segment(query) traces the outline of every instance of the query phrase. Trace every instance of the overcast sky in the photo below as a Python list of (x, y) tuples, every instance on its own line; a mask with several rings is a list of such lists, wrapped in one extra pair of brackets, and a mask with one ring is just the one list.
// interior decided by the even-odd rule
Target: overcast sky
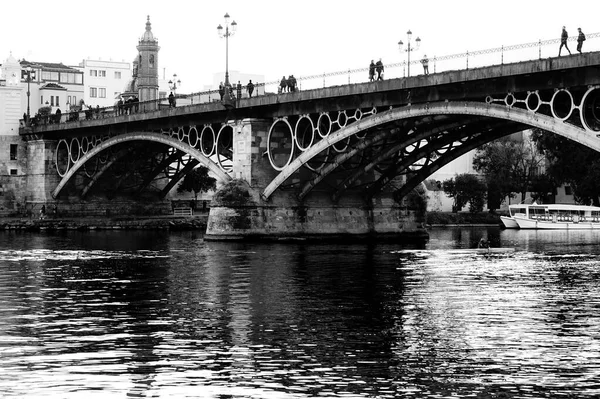
[[(243, 73), (264, 75), (267, 81), (286, 75), (304, 76), (367, 67), (370, 60), (381, 58), (385, 64), (406, 61), (407, 54), (398, 50), (398, 40), (406, 41), (406, 31), (413, 31), (413, 43), (417, 36), (421, 38), (421, 49), (411, 53), (413, 58), (440, 56), (558, 38), (565, 24), (570, 36), (576, 36), (578, 26), (587, 34), (600, 32), (600, 0), (581, 0), (574, 2), (551, 0), (506, 0), (495, 2), (478, 0), (378, 1), (306, 0), (292, 2), (281, 0), (224, 0), (220, 1), (184, 0), (113, 0), (52, 3), (48, 0), (3, 3), (3, 21), (0, 25), (0, 60), (4, 61), (11, 53), (18, 59), (76, 65), (85, 58), (131, 62), (137, 55), (136, 46), (145, 29), (146, 17), (150, 16), (152, 30), (160, 45), (159, 66), (167, 78), (177, 73), (182, 82), (181, 92), (195, 92), (212, 83), (213, 74), (225, 70), (225, 40), (218, 37), (216, 26), (223, 23), (223, 15), (227, 12), (238, 25), (237, 33), (229, 40), (229, 68)], [(584, 45), (584, 51), (600, 50), (600, 39), (589, 39)], [(556, 56), (559, 50), (558, 45), (543, 49), (543, 57)], [(522, 56), (516, 53), (505, 55), (505, 63)], [(489, 63), (499, 63), (501, 57), (497, 54)], [(529, 49), (529, 55), (537, 56), (537, 49)], [(569, 46), (574, 53), (576, 46), (574, 42)], [(470, 65), (476, 66), (477, 60), (470, 60)], [(390, 75), (402, 73), (390, 70)]]

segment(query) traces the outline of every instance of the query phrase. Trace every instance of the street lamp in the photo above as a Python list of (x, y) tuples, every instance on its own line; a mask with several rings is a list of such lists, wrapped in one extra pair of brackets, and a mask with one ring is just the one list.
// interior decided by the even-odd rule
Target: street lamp
[(177, 88), (181, 85), (181, 80), (177, 79), (177, 74), (173, 74), (173, 80), (169, 80), (168, 83), (170, 90), (174, 92), (175, 96)]
[(35, 79), (35, 71), (31, 66), (27, 66), (25, 72), (26, 79), (27, 83), (27, 119), (26, 123), (29, 123), (30, 119), (30, 83), (32, 79)]
[(420, 46), (421, 39), (418, 36), (415, 41), (416, 45), (413, 49), (411, 46), (412, 31), (411, 33), (410, 29), (407, 33), (407, 39), (408, 37), (407, 44), (407, 49), (403, 49), (403, 44), (405, 44), (401, 41), (398, 42), (400, 52), (404, 51), (407, 52), (408, 56), (408, 62), (407, 60), (408, 70), (408, 77), (410, 77), (410, 52), (418, 50)]
[(224, 86), (225, 92), (223, 98), (223, 104), (226, 105), (232, 106), (230, 91), (231, 93), (231, 85), (229, 81), (228, 64), (228, 41), (229, 37), (235, 34), (237, 27), (237, 23), (233, 20), (230, 25), (229, 21), (230, 17), (227, 12), (224, 16), (225, 24), (225, 28), (219, 24), (217, 28), (218, 32), (220, 38), (225, 38), (226, 42), (226, 62), (225, 81)]

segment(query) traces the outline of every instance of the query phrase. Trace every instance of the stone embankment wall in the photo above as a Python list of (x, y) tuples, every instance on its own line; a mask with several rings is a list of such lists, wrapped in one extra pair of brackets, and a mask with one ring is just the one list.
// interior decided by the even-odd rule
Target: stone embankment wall
[(20, 218), (0, 219), (0, 231), (7, 230), (40, 231), (67, 230), (77, 230), (81, 231), (92, 230), (139, 230), (143, 229), (150, 230), (200, 230), (204, 232), (206, 228), (207, 215), (183, 217), (138, 218), (92, 218), (70, 219), (51, 218), (43, 219)]

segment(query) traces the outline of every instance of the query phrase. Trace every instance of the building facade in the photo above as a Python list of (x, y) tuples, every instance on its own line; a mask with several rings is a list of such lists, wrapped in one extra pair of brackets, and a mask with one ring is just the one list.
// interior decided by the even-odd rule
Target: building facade
[(100, 108), (113, 106), (118, 100), (118, 98), (127, 82), (131, 79), (132, 73), (131, 68), (131, 64), (123, 61), (119, 62), (110, 60), (109, 61), (85, 59), (76, 68), (82, 72), (84, 77), (84, 94), (83, 98), (86, 104), (94, 108), (98, 105)]

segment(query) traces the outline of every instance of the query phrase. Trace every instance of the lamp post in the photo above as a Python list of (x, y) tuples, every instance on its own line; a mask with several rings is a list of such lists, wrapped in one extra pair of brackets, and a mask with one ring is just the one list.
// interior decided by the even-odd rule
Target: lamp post
[(225, 81), (224, 86), (225, 92), (223, 98), (223, 103), (230, 106), (232, 105), (230, 91), (231, 93), (231, 85), (229, 81), (228, 64), (228, 41), (229, 37), (236, 33), (237, 25), (236, 21), (229, 22), (230, 17), (228, 13), (224, 14), (225, 25), (224, 29), (220, 24), (217, 28), (218, 33), (221, 38), (225, 37), (226, 45), (226, 62)]
[(30, 83), (32, 79), (35, 79), (35, 71), (31, 66), (27, 66), (25, 73), (26, 77), (27, 85), (27, 119), (26, 123), (29, 123), (30, 117)]
[(177, 79), (177, 74), (173, 74), (173, 80), (169, 80), (168, 83), (170, 90), (174, 92), (175, 96), (177, 94), (176, 92), (177, 88), (181, 85), (181, 80)]
[(408, 77), (410, 77), (410, 52), (418, 50), (420, 46), (421, 39), (418, 36), (415, 41), (417, 45), (413, 48), (411, 45), (412, 32), (408, 29), (407, 36), (408, 40), (407, 41), (407, 47), (405, 50), (403, 47), (404, 43), (401, 41), (398, 42), (400, 52), (404, 51), (407, 52), (408, 56), (407, 67), (408, 65)]

